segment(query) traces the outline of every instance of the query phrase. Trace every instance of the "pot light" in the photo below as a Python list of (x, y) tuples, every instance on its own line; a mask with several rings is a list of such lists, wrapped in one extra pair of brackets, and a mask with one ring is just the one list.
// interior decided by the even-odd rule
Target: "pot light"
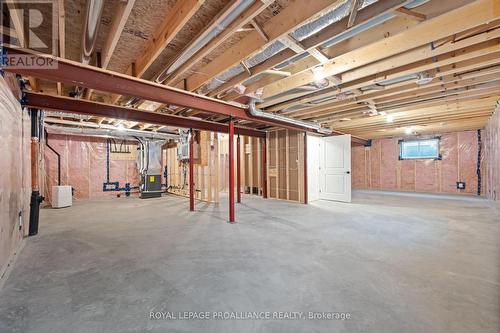
[(392, 123), (394, 120), (394, 116), (392, 115), (387, 115), (386, 120), (388, 123)]
[(124, 125), (120, 123), (121, 124), (117, 125), (117, 130), (120, 131), (124, 131), (125, 129)]
[(405, 127), (405, 134), (409, 135), (412, 134), (413, 131), (411, 127), (407, 127), (406, 129)]

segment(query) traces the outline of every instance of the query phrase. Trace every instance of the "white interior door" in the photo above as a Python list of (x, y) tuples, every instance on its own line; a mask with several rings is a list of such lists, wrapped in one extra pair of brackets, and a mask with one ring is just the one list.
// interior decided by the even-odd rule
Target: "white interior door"
[(322, 138), (320, 149), (320, 199), (332, 200), (346, 202), (351, 202), (351, 135), (341, 135)]

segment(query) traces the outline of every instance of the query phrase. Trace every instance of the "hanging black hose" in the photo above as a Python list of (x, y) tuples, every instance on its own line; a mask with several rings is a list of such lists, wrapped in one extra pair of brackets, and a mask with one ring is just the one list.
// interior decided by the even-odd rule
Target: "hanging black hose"
[(60, 187), (61, 183), (61, 157), (59, 153), (51, 146), (50, 145), (48, 139), (48, 133), (49, 132), (45, 131), (45, 143), (48, 148), (53, 152), (55, 153), (57, 157), (58, 169), (58, 184)]
[(477, 172), (477, 194), (478, 196), (481, 195), (481, 161), (482, 145), (481, 130), (477, 130), (478, 146), (477, 165), (476, 174)]

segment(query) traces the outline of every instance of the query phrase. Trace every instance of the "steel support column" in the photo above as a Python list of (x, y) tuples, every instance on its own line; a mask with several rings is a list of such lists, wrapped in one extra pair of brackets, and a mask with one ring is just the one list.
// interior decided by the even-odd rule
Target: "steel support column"
[(238, 134), (237, 139), (237, 144), (236, 163), (237, 185), (236, 187), (237, 189), (237, 203), (241, 203), (241, 163), (240, 158), (241, 160), (240, 149), (240, 137)]
[(307, 159), (307, 132), (304, 132), (304, 169), (303, 167), (304, 173), (304, 203), (307, 204), (308, 204), (308, 178)]
[(229, 190), (228, 188), (229, 196), (229, 223), (235, 223), (235, 213), (234, 190), (234, 122), (232, 118), (229, 123)]
[(194, 211), (194, 163), (193, 158), (194, 134), (192, 130), (190, 131), (189, 146), (189, 203), (190, 211)]
[(262, 174), (262, 195), (264, 199), (267, 199), (267, 160), (266, 141), (266, 137), (265, 137), (261, 139), (262, 141), (262, 152), (261, 150), (262, 158), (261, 157), (262, 164)]

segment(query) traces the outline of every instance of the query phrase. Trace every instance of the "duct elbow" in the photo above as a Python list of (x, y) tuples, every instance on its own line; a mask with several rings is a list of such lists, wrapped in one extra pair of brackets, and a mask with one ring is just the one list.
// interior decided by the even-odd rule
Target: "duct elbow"
[(257, 100), (256, 98), (250, 98), (248, 106), (248, 110), (250, 114), (254, 117), (258, 118), (262, 118), (274, 120), (289, 124), (296, 127), (301, 127), (307, 130), (311, 131), (315, 131), (321, 134), (328, 135), (332, 133), (331, 129), (324, 128), (317, 124), (313, 122), (305, 121), (284, 116), (265, 112), (257, 108), (256, 104)]

